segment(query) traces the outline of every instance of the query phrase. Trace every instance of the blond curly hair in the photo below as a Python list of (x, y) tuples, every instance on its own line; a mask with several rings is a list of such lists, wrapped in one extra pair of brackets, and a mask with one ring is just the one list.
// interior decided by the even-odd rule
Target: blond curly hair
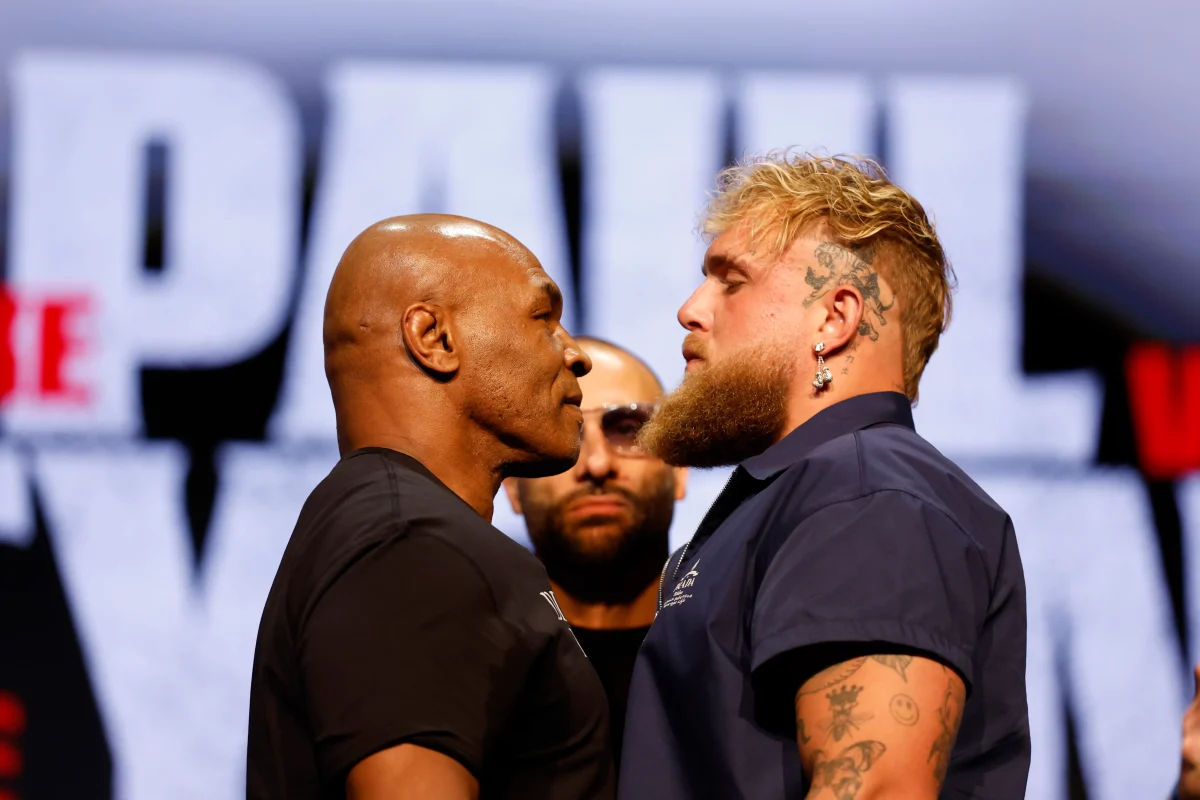
[(912, 196), (891, 182), (878, 162), (857, 155), (826, 156), (783, 150), (748, 159), (722, 172), (701, 224), (702, 232), (710, 239), (733, 227), (745, 224), (751, 240), (767, 246), (777, 258), (814, 223), (824, 222), (839, 245), (861, 247), (870, 245), (878, 255), (873, 264), (887, 281), (898, 299), (903, 344), (905, 390), (910, 399), (916, 401), (920, 377), (950, 319), (954, 275), (932, 224), (921, 205)]

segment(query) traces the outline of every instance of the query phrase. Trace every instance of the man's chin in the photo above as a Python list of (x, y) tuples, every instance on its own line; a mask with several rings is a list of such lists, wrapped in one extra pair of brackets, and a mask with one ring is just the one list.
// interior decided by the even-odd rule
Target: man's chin
[(547, 477), (560, 474), (572, 468), (576, 463), (578, 456), (577, 452), (573, 454), (552, 455), (548, 454), (540, 454), (528, 460), (512, 463), (506, 471), (508, 477), (532, 479)]
[(519, 478), (541, 478), (560, 474), (574, 467), (578, 459), (581, 447), (580, 437), (567, 433), (555, 440), (522, 447), (526, 454), (526, 458), (511, 463), (507, 471), (508, 476)]
[(619, 521), (610, 516), (582, 518), (574, 522), (566, 529), (566, 537), (576, 555), (589, 561), (603, 561), (609, 559), (618, 552), (624, 539), (629, 533), (628, 521)]

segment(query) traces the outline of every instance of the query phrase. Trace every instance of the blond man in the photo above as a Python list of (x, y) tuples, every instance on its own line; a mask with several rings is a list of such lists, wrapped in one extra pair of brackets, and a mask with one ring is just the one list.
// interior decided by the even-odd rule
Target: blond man
[(1024, 671), (1026, 636), (1024, 579), (1013, 528), (1007, 514), (966, 475), (915, 433), (911, 412), (921, 375), (949, 318), (952, 272), (923, 207), (868, 160), (779, 154), (741, 164), (724, 173), (703, 225), (711, 241), (703, 264), (704, 280), (677, 315), (685, 330), (686, 377), (642, 431), (642, 445), (676, 466), (739, 465), (690, 542), (666, 562), (657, 616), (639, 655), (632, 680), (619, 792), (627, 800), (646, 798), (1018, 798), (1024, 796), (1030, 753)]

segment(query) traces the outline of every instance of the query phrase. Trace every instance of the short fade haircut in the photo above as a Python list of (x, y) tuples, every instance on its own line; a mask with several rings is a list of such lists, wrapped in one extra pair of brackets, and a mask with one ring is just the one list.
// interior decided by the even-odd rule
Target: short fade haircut
[(930, 220), (917, 200), (889, 180), (883, 168), (872, 159), (854, 155), (825, 156), (789, 150), (780, 150), (746, 159), (720, 173), (717, 188), (702, 219), (701, 230), (709, 240), (738, 225), (746, 224), (751, 241), (767, 246), (779, 258), (798, 237), (815, 224), (825, 223), (838, 245), (855, 248), (872, 247), (877, 255), (874, 264), (899, 299), (905, 391), (911, 401), (917, 400), (919, 379), (950, 319), (954, 274)]

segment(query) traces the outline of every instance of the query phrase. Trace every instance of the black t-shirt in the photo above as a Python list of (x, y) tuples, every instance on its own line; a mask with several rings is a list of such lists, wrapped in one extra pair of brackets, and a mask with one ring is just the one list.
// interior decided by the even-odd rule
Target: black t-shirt
[(602, 685), (556, 606), (544, 568), (531, 553), (491, 526), (414, 459), (384, 448), (358, 450), (340, 461), (308, 498), (285, 552), (262, 615), (252, 676), (247, 769), (248, 798), (342, 798), (349, 769), (371, 754), (405, 742), (438, 751), (458, 760), (480, 781), (481, 797), (560, 800), (612, 798), (615, 782), (608, 738), (607, 712)]
[(650, 626), (628, 629), (590, 629), (573, 626), (576, 637), (600, 678), (608, 699), (614, 761), (619, 765), (630, 683), (638, 651), (649, 630)]

